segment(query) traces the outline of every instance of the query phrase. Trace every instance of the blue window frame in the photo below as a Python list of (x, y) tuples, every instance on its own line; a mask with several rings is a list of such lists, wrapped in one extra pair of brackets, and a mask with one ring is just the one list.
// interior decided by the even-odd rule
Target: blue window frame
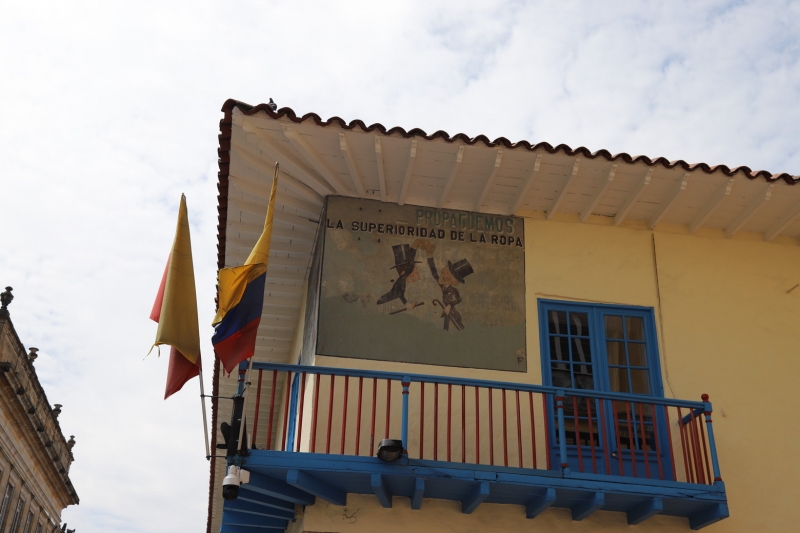
[[(628, 458), (627, 463), (643, 463), (642, 452), (648, 450), (648, 462), (654, 459), (655, 434), (664, 435), (663, 431), (654, 432), (654, 424), (661, 424), (648, 405), (636, 402), (636, 398), (663, 397), (653, 308), (599, 304), (578, 303), (539, 299), (539, 311), (543, 384), (564, 389), (565, 438), (571, 463), (579, 463), (580, 446), (589, 446), (603, 453), (607, 445), (613, 457), (619, 454)], [(570, 395), (569, 389), (593, 390), (631, 395), (632, 402), (614, 402), (594, 400)], [(558, 426), (551, 406), (551, 446), (558, 446)], [(642, 464), (622, 464), (623, 472), (612, 472), (618, 475), (645, 470)], [(619, 462), (615, 461), (612, 470), (619, 470)]]

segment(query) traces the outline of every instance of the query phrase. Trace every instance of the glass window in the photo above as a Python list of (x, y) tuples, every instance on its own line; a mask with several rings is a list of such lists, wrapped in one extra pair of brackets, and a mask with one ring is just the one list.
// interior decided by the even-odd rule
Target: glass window
[(34, 516), (32, 511), (30, 510), (29, 509), (23, 530), (23, 533), (30, 533), (30, 531), (33, 519)]
[(17, 502), (10, 529), (8, 533), (18, 533), (22, 511), (25, 501), (20, 497)]
[(14, 486), (9, 482), (6, 486), (6, 488), (3, 495), (2, 502), (0, 502), (0, 531), (2, 531), (5, 524), (6, 519), (8, 512), (8, 508), (14, 488)]

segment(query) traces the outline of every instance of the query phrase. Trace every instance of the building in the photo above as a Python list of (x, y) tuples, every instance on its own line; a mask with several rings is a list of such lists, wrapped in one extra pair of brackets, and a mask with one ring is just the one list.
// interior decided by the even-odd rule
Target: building
[(13, 298), (11, 287), (6, 287), (0, 298), (2, 305), (0, 309), (0, 492), (0, 533), (49, 533), (60, 530), (61, 512), (69, 505), (78, 505), (79, 499), (69, 477), (69, 469), (74, 459), (72, 449), (75, 443), (74, 437), (65, 438), (58, 421), (62, 406), (58, 404), (51, 406), (37, 376), (34, 364), (38, 349), (32, 347), (26, 351), (15, 330), (9, 314), (8, 306)]
[[(229, 456), (211, 461), (208, 532), (282, 531), (297, 532), (495, 532), (524, 530), (580, 532), (635, 530), (747, 532), (795, 530), (800, 512), (792, 502), (800, 463), (786, 448), (800, 433), (790, 417), (800, 406), (794, 387), (800, 304), (800, 178), (779, 174), (558, 146), (391, 128), (296, 113), (270, 104), (254, 106), (231, 100), (224, 104), (219, 139), (219, 267), (242, 265), (262, 229), (275, 161), (281, 166), (271, 257), (252, 375), (214, 373), (214, 445)], [(242, 468), (239, 498), (224, 500), (221, 488), (228, 464)], [(246, 454), (237, 454), (238, 419), (231, 408), (244, 403)], [(375, 457), (383, 439), (401, 440), (402, 455), (392, 462), (392, 442), (386, 443), (384, 460)], [(233, 424), (226, 437), (219, 429), (222, 422)], [(245, 389), (240, 402), (227, 400)]]

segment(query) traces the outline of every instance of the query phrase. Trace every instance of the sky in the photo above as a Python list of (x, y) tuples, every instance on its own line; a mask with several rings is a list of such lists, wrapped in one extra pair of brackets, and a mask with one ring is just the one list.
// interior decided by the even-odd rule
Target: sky
[(559, 144), (677, 159), (800, 174), (800, 1), (645, 1), (397, 1), (393, 2), (207, 1), (98, 1), (6, 2), (0, 22), (0, 287), (12, 285), (16, 298), (8, 310), (22, 343), (40, 348), (36, 368), (51, 403), (64, 404), (60, 427), (77, 441), (70, 475), (82, 502), (65, 510), (62, 519), (79, 532), (187, 533), (206, 530), (208, 477), (197, 379), (165, 402), (163, 396), (168, 356), (148, 354), (157, 327), (148, 318), (174, 235), (180, 193), (187, 196), (196, 274), (206, 386), (210, 390), (216, 261), (217, 137), (222, 104), (230, 97), (255, 105), (273, 98), (279, 107), (393, 126)]

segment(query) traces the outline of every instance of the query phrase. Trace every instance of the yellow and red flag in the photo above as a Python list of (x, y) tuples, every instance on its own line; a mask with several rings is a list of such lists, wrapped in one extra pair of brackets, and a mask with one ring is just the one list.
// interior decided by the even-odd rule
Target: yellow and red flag
[(200, 345), (196, 294), (189, 227), (185, 196), (181, 195), (177, 228), (173, 244), (150, 317), (159, 324), (154, 345), (169, 345), (171, 348), (165, 395), (165, 399), (181, 389), (188, 380), (199, 374), (201, 368)]
[(263, 232), (243, 266), (220, 269), (218, 279), (218, 311), (212, 324), (216, 327), (212, 340), (216, 354), (229, 374), (241, 362), (253, 356), (257, 332), (262, 313), (266, 274), (269, 258), (278, 174), (278, 170), (276, 166)]

